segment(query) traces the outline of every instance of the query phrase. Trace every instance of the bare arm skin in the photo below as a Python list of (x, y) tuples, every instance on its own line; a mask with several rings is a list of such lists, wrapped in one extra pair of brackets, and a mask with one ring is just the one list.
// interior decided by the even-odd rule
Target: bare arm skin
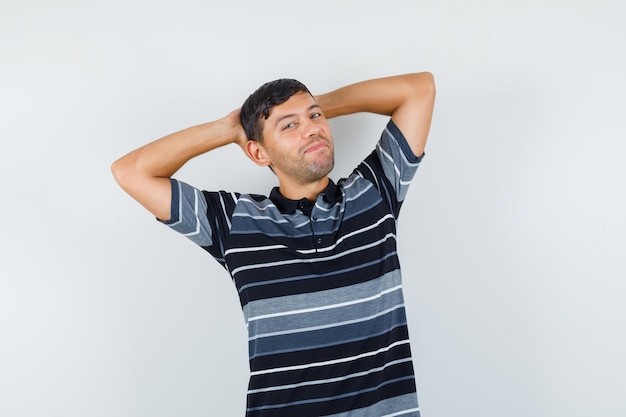
[(329, 93), (314, 97), (322, 108), (325, 117), (330, 118), (360, 112), (368, 112), (391, 116), (392, 119), (405, 136), (412, 150), (416, 156), (421, 156), (424, 152), (432, 118), (435, 96), (435, 87), (433, 75), (427, 72), (423, 72), (368, 80), (346, 86)]
[(171, 187), (169, 178), (188, 161), (194, 157), (230, 143), (236, 143), (244, 149), (247, 138), (239, 120), (239, 110), (235, 110), (222, 119), (188, 128), (169, 135), (136, 149), (114, 162), (111, 167), (115, 179), (124, 190), (159, 219), (164, 221), (169, 220), (171, 207)]

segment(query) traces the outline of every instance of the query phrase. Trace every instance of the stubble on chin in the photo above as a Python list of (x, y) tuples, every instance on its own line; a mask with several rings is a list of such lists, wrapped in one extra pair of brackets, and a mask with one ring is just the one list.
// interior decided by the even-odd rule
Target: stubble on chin
[(305, 182), (310, 182), (317, 181), (327, 176), (331, 172), (334, 167), (334, 152), (330, 147), (328, 150), (328, 155), (313, 162), (312, 162), (305, 167), (303, 166), (302, 175)]

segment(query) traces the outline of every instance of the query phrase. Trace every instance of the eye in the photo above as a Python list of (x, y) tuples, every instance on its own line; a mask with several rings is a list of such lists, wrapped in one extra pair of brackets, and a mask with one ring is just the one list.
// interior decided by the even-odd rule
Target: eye
[(295, 123), (293, 122), (289, 123), (286, 123), (288, 124), (284, 125), (282, 130), (286, 130), (291, 128), (295, 126)]
[(321, 113), (313, 113), (311, 116), (312, 119), (315, 119), (321, 117)]

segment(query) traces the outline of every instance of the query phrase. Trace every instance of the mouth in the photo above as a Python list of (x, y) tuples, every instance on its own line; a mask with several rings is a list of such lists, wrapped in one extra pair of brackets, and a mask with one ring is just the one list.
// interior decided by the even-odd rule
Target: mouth
[(324, 141), (322, 140), (318, 140), (307, 147), (305, 148), (303, 153), (310, 153), (315, 152), (321, 149), (328, 148), (328, 144)]

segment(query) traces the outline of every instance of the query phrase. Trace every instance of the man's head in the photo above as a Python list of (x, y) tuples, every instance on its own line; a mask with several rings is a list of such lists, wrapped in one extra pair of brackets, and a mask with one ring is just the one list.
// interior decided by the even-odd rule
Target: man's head
[(287, 189), (313, 184), (327, 182), (327, 176), (334, 166), (334, 147), (329, 125), (316, 99), (303, 84), (295, 80), (281, 79), (264, 84), (246, 100), (240, 111), (241, 122), (249, 140), (246, 145), (246, 153), (257, 165), (270, 167), (274, 173), (278, 176), (282, 192)]
[(273, 107), (281, 104), (285, 102), (296, 93), (303, 92), (312, 95), (307, 87), (299, 81), (292, 79), (279, 79), (264, 84), (248, 97), (242, 106), (240, 114), (241, 123), (249, 140), (263, 141), (263, 131), (265, 120), (267, 120)]

